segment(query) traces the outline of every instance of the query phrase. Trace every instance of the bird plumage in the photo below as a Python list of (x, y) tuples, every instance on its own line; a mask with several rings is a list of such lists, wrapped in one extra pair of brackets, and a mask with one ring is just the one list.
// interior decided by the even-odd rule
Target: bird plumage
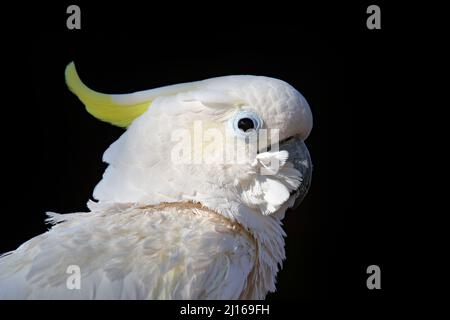
[[(0, 299), (192, 299), (254, 299), (263, 298), (267, 290), (274, 288), (273, 275), (278, 269), (277, 264), (284, 255), (283, 246), (278, 246), (279, 252), (269, 252), (269, 247), (259, 247), (255, 238), (239, 224), (197, 204), (186, 202), (140, 207), (132, 204), (103, 207), (91, 203), (91, 213), (49, 214), (49, 222), (54, 224), (51, 230), (28, 241), (12, 253), (0, 258), (1, 282)], [(68, 278), (67, 269), (71, 264), (81, 267), (81, 289), (68, 290), (66, 283)], [(259, 250), (266, 251), (265, 255), (258, 254)], [(283, 242), (282, 237), (275, 241)]]
[[(285, 257), (282, 221), (286, 210), (293, 206), (297, 197), (303, 198), (310, 184), (311, 161), (304, 142), (312, 128), (312, 116), (307, 102), (299, 92), (284, 81), (260, 76), (226, 76), (123, 95), (110, 95), (98, 93), (86, 87), (80, 80), (72, 63), (66, 69), (66, 83), (86, 106), (89, 113), (101, 120), (127, 128), (123, 135), (107, 149), (102, 159), (109, 165), (92, 195), (98, 202), (89, 201), (90, 212), (66, 214), (50, 213), (48, 221), (54, 225), (49, 231), (26, 242), (17, 249), (0, 257), (0, 299), (264, 299), (267, 293), (275, 290), (276, 275)], [(80, 289), (69, 288), (67, 282), (71, 265), (80, 269)], [(268, 134), (255, 145), (248, 141), (264, 131), (273, 130), (276, 134)], [(241, 119), (255, 129), (248, 131), (238, 127)]]

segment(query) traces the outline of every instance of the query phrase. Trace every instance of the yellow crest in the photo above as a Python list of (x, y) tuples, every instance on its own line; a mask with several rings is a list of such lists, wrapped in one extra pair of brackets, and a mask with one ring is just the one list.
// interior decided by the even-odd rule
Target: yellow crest
[(135, 119), (144, 113), (150, 106), (153, 100), (158, 96), (171, 95), (192, 89), (196, 86), (194, 82), (168, 86), (159, 88), (127, 94), (106, 94), (97, 92), (89, 88), (82, 82), (77, 73), (74, 62), (72, 62), (66, 67), (65, 74), (66, 82), (69, 88), (81, 101), (85, 106), (87, 111), (92, 115), (98, 119), (120, 127), (127, 127)]

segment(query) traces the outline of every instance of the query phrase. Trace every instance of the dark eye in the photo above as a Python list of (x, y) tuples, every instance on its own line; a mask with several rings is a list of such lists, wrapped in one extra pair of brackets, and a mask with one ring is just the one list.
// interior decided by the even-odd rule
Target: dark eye
[(252, 119), (248, 118), (243, 118), (238, 121), (238, 128), (243, 131), (245, 132), (251, 129), (253, 129), (255, 128), (255, 124)]
[(263, 121), (259, 115), (255, 112), (251, 110), (239, 110), (234, 116), (230, 118), (229, 123), (230, 127), (236, 135), (241, 137), (246, 138), (257, 133), (259, 129), (263, 127)]

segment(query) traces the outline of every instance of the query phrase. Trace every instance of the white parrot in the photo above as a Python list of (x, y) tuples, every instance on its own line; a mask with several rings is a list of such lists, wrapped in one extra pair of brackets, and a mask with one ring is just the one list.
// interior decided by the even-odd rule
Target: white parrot
[[(0, 259), (0, 299), (264, 299), (267, 293), (275, 291), (276, 276), (285, 258), (284, 241), (285, 234), (281, 226), (286, 210), (304, 197), (310, 183), (312, 167), (308, 151), (304, 143), (312, 128), (312, 116), (309, 105), (301, 94), (286, 82), (269, 77), (242, 75), (220, 77), (128, 94), (110, 95), (95, 92), (84, 85), (78, 77), (74, 64), (70, 62), (65, 71), (67, 85), (86, 106), (87, 111), (97, 118), (128, 129), (104, 153), (103, 160), (109, 165), (93, 193), (94, 201), (87, 202), (90, 212), (65, 214), (48, 213), (48, 220), (53, 226), (49, 231), (26, 242), (14, 251), (3, 254)], [(255, 152), (251, 152), (252, 140), (258, 136)]]

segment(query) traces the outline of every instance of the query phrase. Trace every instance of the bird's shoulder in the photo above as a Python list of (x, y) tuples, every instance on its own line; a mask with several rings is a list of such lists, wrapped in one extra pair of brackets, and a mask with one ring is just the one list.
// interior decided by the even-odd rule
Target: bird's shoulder
[[(251, 235), (239, 225), (209, 210), (196, 205), (186, 204), (181, 205), (163, 204), (158, 206), (138, 207), (113, 207), (100, 211), (59, 215), (52, 213), (51, 220), (55, 225), (48, 232), (28, 241), (11, 254), (0, 259), (0, 269), (3, 275), (1, 281), (5, 283), (12, 279), (25, 288), (25, 296), (51, 298), (56, 294), (60, 297), (131, 299), (140, 298), (237, 298), (245, 285), (246, 278), (253, 268), (256, 254), (256, 244)], [(67, 290), (68, 269), (72, 266), (79, 267), (82, 288), (78, 290)]]

